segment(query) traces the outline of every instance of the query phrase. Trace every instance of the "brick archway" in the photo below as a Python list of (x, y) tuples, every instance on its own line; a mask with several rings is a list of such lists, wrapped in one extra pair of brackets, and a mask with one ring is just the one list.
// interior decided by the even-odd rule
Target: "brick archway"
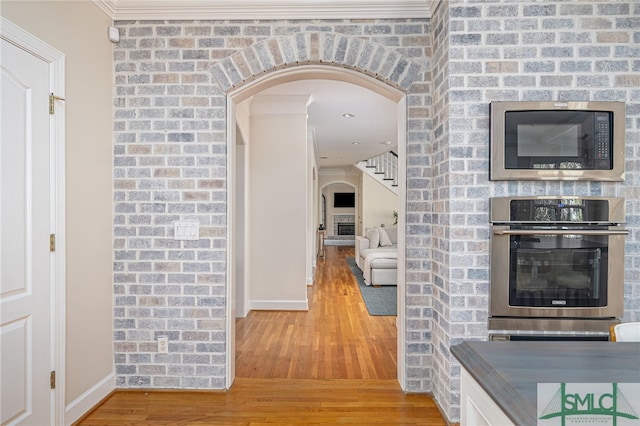
[[(446, 86), (432, 94), (432, 61), (441, 59), (442, 52), (430, 55), (432, 24), (428, 19), (320, 19), (291, 21), (269, 20), (244, 21), (170, 20), (118, 21), (122, 39), (114, 48), (114, 186), (117, 215), (113, 218), (115, 255), (118, 262), (113, 271), (117, 295), (114, 302), (116, 379), (119, 386), (225, 389), (234, 360), (227, 357), (226, 345), (232, 338), (231, 299), (220, 292), (230, 292), (234, 251), (231, 218), (236, 181), (232, 173), (237, 129), (234, 106), (265, 89), (293, 80), (340, 80), (370, 89), (398, 103), (396, 114), (405, 147), (402, 176), (405, 238), (405, 288), (405, 321), (398, 321), (404, 340), (405, 355), (398, 358), (398, 368), (407, 383), (401, 384), (409, 392), (430, 392), (434, 383), (449, 383), (448, 368), (435, 369), (434, 352), (440, 365), (449, 366), (447, 355), (439, 353), (435, 344), (450, 341), (446, 330), (432, 318), (442, 313), (431, 302), (447, 297), (448, 292), (437, 287), (449, 270), (430, 255), (442, 236), (431, 231), (441, 209), (433, 203), (431, 193), (447, 186), (433, 180), (433, 175), (447, 174), (448, 148), (440, 143), (446, 104), (442, 104)], [(150, 331), (135, 324), (148, 320), (166, 324), (169, 319), (191, 321), (189, 328), (203, 337), (196, 342), (182, 332), (173, 334), (179, 351), (193, 356), (150, 359), (151, 370), (128, 362), (128, 357), (148, 354)], [(211, 250), (211, 255), (193, 259), (171, 255), (175, 243), (169, 243), (170, 223), (177, 218), (198, 219), (207, 231), (200, 250)], [(163, 301), (172, 300), (172, 305), (146, 306), (148, 290)], [(209, 370), (199, 373), (199, 359), (210, 359)], [(131, 325), (141, 333), (128, 335)], [(175, 374), (166, 373), (168, 366), (175, 366)], [(175, 289), (188, 287), (190, 292)]]
[[(407, 98), (421, 96), (411, 94), (409, 89), (416, 82), (424, 81), (423, 64), (412, 60), (385, 46), (359, 38), (325, 33), (302, 33), (292, 36), (283, 36), (262, 41), (219, 61), (209, 69), (227, 99), (228, 129), (227, 140), (229, 188), (228, 195), (230, 200), (237, 195), (233, 181), (236, 171), (234, 148), (236, 141), (236, 104), (276, 84), (297, 80), (312, 79), (332, 79), (356, 84), (374, 91), (397, 103), (398, 112), (396, 117), (405, 124), (399, 124), (398, 155), (404, 159), (400, 164), (399, 176), (408, 176), (406, 161), (408, 139), (406, 129), (408, 125), (407, 105), (412, 101)], [(402, 389), (409, 390), (410, 365), (405, 361), (413, 350), (407, 339), (408, 318), (405, 314), (409, 302), (406, 290), (406, 244), (404, 233), (399, 239), (398, 269), (399, 273), (398, 290), (398, 345), (397, 362), (398, 380)], [(234, 300), (236, 282), (228, 276), (227, 289), (227, 324), (226, 343), (227, 360), (235, 358), (234, 323), (228, 316), (234, 311), (229, 303)], [(226, 247), (230, 247), (228, 264), (235, 264), (234, 253), (243, 243), (236, 243), (234, 225), (230, 225)], [(406, 180), (400, 183), (399, 211), (400, 217), (399, 226), (403, 226), (408, 204), (406, 197)], [(227, 386), (231, 387), (234, 377), (234, 364), (227, 362)], [(227, 223), (234, 224), (235, 209), (228, 209), (227, 214)]]
[(211, 69), (211, 73), (223, 91), (227, 93), (237, 89), (268, 72), (303, 65), (327, 65), (351, 69), (365, 74), (407, 93), (422, 71), (423, 65), (398, 53), (396, 49), (387, 47), (377, 43), (357, 37), (331, 33), (298, 33), (298, 34), (267, 39), (246, 48), (216, 63)]

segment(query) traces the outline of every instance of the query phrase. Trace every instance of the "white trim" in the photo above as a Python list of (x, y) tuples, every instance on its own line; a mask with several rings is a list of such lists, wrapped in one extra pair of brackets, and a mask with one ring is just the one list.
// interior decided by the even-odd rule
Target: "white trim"
[(407, 99), (404, 95), (397, 105), (398, 139), (398, 161), (398, 168), (397, 173), (398, 189), (397, 193), (398, 197), (398, 221), (397, 226), (399, 231), (397, 244), (399, 248), (397, 255), (397, 315), (396, 319), (397, 333), (397, 376), (399, 384), (404, 391), (407, 391), (406, 358), (406, 286), (405, 278), (406, 276), (406, 225), (405, 221), (406, 211), (406, 186), (407, 172), (406, 168), (407, 156), (406, 150), (407, 142)]
[(370, 19), (409, 18), (430, 18), (439, 0), (351, 0), (347, 1), (327, 0), (250, 0), (241, 2), (236, 0), (159, 0), (151, 2), (147, 0), (94, 0), (96, 5), (115, 20), (150, 20), (164, 19), (171, 20), (201, 20), (294, 19)]
[(64, 54), (48, 44), (29, 33), (0, 15), (0, 36), (5, 40), (15, 45), (48, 63), (52, 63), (64, 57)]
[[(293, 81), (304, 80), (315, 80), (319, 79), (334, 80), (355, 84), (381, 95), (394, 102), (399, 102), (405, 95), (402, 91), (368, 74), (350, 68), (325, 65), (303, 65), (289, 68), (284, 68), (271, 72), (257, 74), (254, 79), (243, 84), (241, 88), (232, 90), (228, 95), (232, 97), (235, 103), (238, 104), (247, 99), (257, 94), (277, 85)], [(363, 80), (363, 76), (368, 77)]]
[[(246, 317), (250, 311), (250, 287), (251, 265), (250, 235), (252, 231), (250, 217), (248, 213), (251, 207), (250, 186), (250, 176), (251, 156), (249, 146), (250, 140), (245, 140), (243, 156), (243, 162), (244, 173), (243, 177), (244, 187), (242, 192), (243, 196), (243, 205), (244, 211), (242, 216), (243, 220), (243, 237), (242, 246), (244, 259), (243, 268), (243, 298), (244, 311), (242, 317)], [(232, 102), (233, 108), (227, 111), (233, 111), (233, 118), (236, 119), (236, 104)], [(238, 288), (237, 283), (234, 283), (236, 292)], [(234, 196), (234, 200), (237, 200), (237, 191)], [(236, 167), (237, 161), (233, 163)], [(237, 190), (237, 185), (233, 187)], [(234, 180), (235, 178), (235, 170), (234, 172)], [(235, 349), (235, 341), (233, 346)], [(236, 311), (236, 316), (239, 314)]]
[(298, 300), (251, 300), (250, 303), (251, 310), (274, 310), (297, 311), (308, 311), (308, 301), (306, 300), (302, 301)]
[[(319, 187), (320, 192), (327, 187), (331, 185), (338, 184), (342, 184), (347, 185), (353, 188), (355, 192), (358, 192), (358, 186), (354, 184), (345, 180), (341, 180), (339, 179), (337, 180), (333, 180), (326, 183)], [(329, 175), (331, 174), (326, 174)], [(349, 208), (352, 209), (354, 208)], [(339, 214), (341, 213), (336, 213)], [(348, 214), (350, 213), (345, 213)]]
[(93, 386), (67, 405), (65, 415), (65, 419), (64, 423), (55, 423), (60, 424), (71, 425), (85, 414), (91, 410), (113, 391), (115, 390), (115, 373), (112, 372), (102, 379)]
[[(66, 372), (65, 368), (66, 360), (66, 242), (66, 206), (65, 202), (66, 196), (66, 135), (65, 121), (66, 113), (64, 102), (57, 102), (55, 114), (50, 116), (50, 124), (51, 136), (54, 140), (52, 144), (52, 169), (55, 173), (51, 180), (52, 212), (53, 218), (51, 230), (56, 236), (56, 251), (54, 255), (56, 288), (52, 302), (57, 308), (57, 322), (55, 338), (57, 355), (57, 362), (55, 367), (58, 392), (56, 394), (56, 407), (63, 407), (65, 402)], [(65, 98), (65, 68), (64, 55), (58, 60), (50, 64), (52, 76), (51, 83), (52, 92), (57, 96)], [(58, 410), (59, 415), (57, 419), (58, 424), (63, 420), (61, 410)]]
[[(52, 256), (50, 276), (51, 280), (51, 318), (50, 331), (52, 338), (51, 369), (56, 371), (56, 389), (52, 393), (52, 424), (64, 424), (65, 385), (66, 379), (65, 361), (66, 327), (66, 291), (65, 284), (66, 276), (65, 261), (66, 257), (65, 238), (65, 118), (64, 103), (60, 102), (56, 104), (56, 114), (50, 116), (50, 146), (51, 152), (50, 165), (51, 169), (50, 182), (50, 233), (56, 234), (56, 250)], [(3, 17), (0, 17), (0, 37), (46, 62), (49, 63), (49, 79), (50, 90), (58, 96), (65, 98), (65, 57), (63, 53)]]
[(230, 113), (227, 120), (227, 162), (226, 166), (227, 174), (227, 215), (226, 219), (227, 227), (227, 235), (226, 240), (227, 254), (226, 258), (227, 266), (226, 282), (225, 331), (225, 341), (226, 345), (225, 356), (225, 388), (230, 389), (235, 377), (235, 341), (236, 301), (235, 297), (237, 293), (235, 288), (237, 284), (235, 270), (236, 266), (235, 243), (235, 222), (236, 206), (235, 199), (237, 190), (235, 185), (236, 161), (235, 149), (236, 141), (236, 132), (235, 105), (229, 97), (227, 97), (227, 109)]
[(91, 0), (94, 4), (108, 16), (113, 19), (114, 19), (117, 14), (117, 10), (116, 6), (112, 0)]

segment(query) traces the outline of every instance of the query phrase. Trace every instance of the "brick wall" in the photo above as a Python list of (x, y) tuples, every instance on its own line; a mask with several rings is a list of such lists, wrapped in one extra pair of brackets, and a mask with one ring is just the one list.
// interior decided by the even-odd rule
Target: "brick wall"
[(433, 365), (433, 377), (432, 390), (440, 406), (448, 415), (450, 420), (457, 420), (456, 414), (450, 415), (451, 407), (457, 405), (457, 401), (450, 400), (451, 382), (456, 376), (452, 371), (449, 349), (451, 289), (451, 228), (452, 224), (450, 180), (456, 181), (470, 177), (465, 173), (451, 173), (451, 156), (449, 144), (450, 134), (449, 122), (450, 99), (449, 95), (451, 82), (449, 78), (450, 66), (449, 52), (450, 48), (449, 31), (450, 21), (448, 3), (442, 3), (436, 9), (432, 18), (433, 38), (433, 65), (432, 69), (433, 99), (433, 141), (430, 151), (433, 177), (432, 204), (433, 241), (431, 246), (432, 264), (432, 273), (430, 291), (432, 295), (432, 341), (434, 357), (431, 361)]
[[(640, 320), (640, 34), (640, 6), (637, 1), (467, 1), (440, 1), (432, 20), (184, 22), (117, 22), (123, 36), (115, 51), (115, 288), (115, 327), (117, 386), (126, 387), (220, 388), (224, 387), (226, 247), (226, 129), (225, 92), (249, 81), (256, 72), (266, 72), (287, 64), (323, 63), (351, 67), (407, 91), (407, 139), (406, 378), (410, 392), (432, 392), (450, 421), (459, 419), (459, 367), (447, 348), (464, 339), (486, 339), (489, 264), (488, 200), (490, 196), (547, 194), (625, 196), (629, 234), (626, 249), (626, 320)], [(488, 103), (493, 100), (556, 100), (614, 100), (627, 102), (627, 174), (625, 183), (573, 182), (488, 182)], [(200, 241), (192, 243), (172, 241), (172, 222), (179, 219), (197, 219), (202, 224)], [(155, 338), (162, 333), (170, 336), (170, 355), (157, 355)]]
[[(625, 306), (627, 321), (640, 319), (640, 170), (640, 1), (493, 1), (471, 2), (449, 1), (448, 9), (442, 3), (431, 21), (436, 33), (434, 47), (434, 180), (433, 204), (437, 215), (434, 219), (434, 333), (434, 395), (451, 419), (459, 418), (459, 367), (448, 351), (449, 346), (463, 340), (486, 338), (488, 300), (489, 248), (488, 199), (493, 196), (557, 194), (576, 195), (619, 196), (627, 198), (627, 224), (631, 232), (626, 243)], [(495, 100), (583, 100), (622, 101), (627, 103), (627, 170), (625, 183), (575, 182), (488, 182), (489, 103)], [(438, 32), (441, 27), (441, 33), (448, 33), (448, 41)]]
[[(256, 76), (283, 68), (308, 64), (346, 67), (380, 80), (407, 93), (408, 134), (407, 139), (408, 162), (407, 275), (407, 374), (412, 391), (429, 391), (430, 381), (429, 301), (426, 295), (429, 219), (424, 213), (426, 191), (430, 186), (426, 147), (430, 130), (428, 84), (427, 80), (429, 33), (427, 20), (410, 20), (193, 22), (116, 22), (123, 36), (115, 51), (115, 271), (115, 357), (118, 387), (224, 388), (225, 377), (226, 201), (226, 93), (251, 81)], [(201, 239), (196, 242), (173, 241), (172, 223), (178, 219), (201, 221)], [(160, 335), (169, 335), (169, 354), (157, 354), (156, 339)]]

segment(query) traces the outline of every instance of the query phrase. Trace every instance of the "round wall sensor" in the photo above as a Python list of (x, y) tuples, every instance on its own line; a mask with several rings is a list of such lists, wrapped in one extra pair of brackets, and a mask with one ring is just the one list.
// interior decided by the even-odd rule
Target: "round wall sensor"
[(108, 29), (108, 38), (111, 42), (115, 43), (119, 42), (120, 38), (119, 32), (118, 28), (111, 26)]

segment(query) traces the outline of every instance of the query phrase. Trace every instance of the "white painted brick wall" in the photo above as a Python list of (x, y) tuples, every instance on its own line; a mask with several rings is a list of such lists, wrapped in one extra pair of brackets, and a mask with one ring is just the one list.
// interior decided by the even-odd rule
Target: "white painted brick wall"
[[(626, 319), (640, 320), (640, 7), (637, 1), (463, 1), (440, 2), (431, 22), (416, 20), (361, 21), (117, 22), (123, 38), (115, 50), (115, 219), (115, 331), (117, 386), (126, 387), (222, 388), (224, 384), (224, 288), (226, 272), (225, 171), (226, 116), (224, 91), (273, 65), (306, 58), (311, 63), (333, 60), (369, 73), (373, 70), (408, 91), (407, 201), (407, 297), (406, 374), (409, 391), (432, 392), (450, 421), (459, 419), (459, 368), (448, 348), (463, 339), (486, 339), (489, 257), (488, 199), (492, 196), (542, 194), (614, 195), (627, 197), (628, 242), (626, 256)], [(488, 103), (493, 100), (535, 100), (539, 99), (618, 100), (627, 102), (627, 178), (625, 183), (571, 182), (488, 182)], [(194, 219), (201, 222), (202, 241), (190, 243), (172, 241), (172, 222), (179, 219)], [(403, 75), (393, 72), (399, 56), (426, 66), (427, 74), (404, 68)], [(156, 354), (156, 336), (169, 335), (171, 354)]]
[[(489, 272), (488, 245), (489, 239), (488, 198), (493, 196), (550, 194), (620, 196), (627, 198), (627, 220), (630, 231), (626, 246), (625, 305), (627, 320), (640, 320), (640, 192), (640, 2), (636, 1), (496, 1), (466, 2), (449, 1), (450, 8), (439, 6), (432, 21), (432, 28), (449, 28), (450, 39), (437, 38), (434, 60), (434, 113), (435, 125), (433, 195), (437, 218), (434, 222), (434, 319), (433, 323), (434, 371), (433, 393), (450, 419), (459, 419), (459, 367), (448, 350), (451, 345), (466, 339), (484, 339), (487, 335), (488, 278)], [(488, 104), (495, 100), (557, 100), (613, 100), (627, 102), (627, 173), (625, 183), (575, 182), (488, 182)], [(449, 74), (439, 80), (439, 73), (448, 67)]]
[[(425, 20), (408, 20), (217, 22), (116, 22), (123, 37), (115, 49), (115, 220), (115, 336), (117, 387), (224, 388), (225, 367), (225, 325), (226, 195), (226, 100), (224, 91), (252, 79), (253, 75), (300, 63), (326, 64), (356, 69), (410, 92), (408, 98), (408, 179), (407, 302), (407, 374), (411, 391), (430, 390), (430, 317), (428, 293), (429, 179), (427, 148), (429, 137), (429, 87), (424, 73), (428, 68), (429, 26)], [(198, 220), (201, 224), (201, 241), (181, 242), (172, 240), (173, 222), (177, 220)], [(157, 354), (156, 337), (169, 335), (169, 354)]]

